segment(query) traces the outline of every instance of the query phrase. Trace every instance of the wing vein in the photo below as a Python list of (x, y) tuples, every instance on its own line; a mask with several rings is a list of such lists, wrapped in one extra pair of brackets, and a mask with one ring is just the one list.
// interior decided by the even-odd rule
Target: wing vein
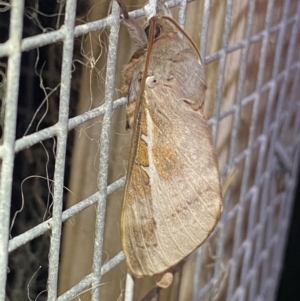
[[(189, 160), (180, 150), (176, 145), (173, 139), (167, 139), (170, 140), (172, 142), (175, 147), (174, 148), (176, 152), (180, 154), (180, 156), (184, 157), (186, 160), (187, 161), (190, 163), (191, 169), (196, 176), (198, 176), (197, 172), (192, 168), (193, 165)], [(203, 199), (193, 187), (190, 183), (191, 182), (187, 181), (188, 184), (192, 189), (199, 197), (200, 201), (201, 201), (207, 210), (211, 215), (212, 217), (216, 217), (215, 216), (211, 211), (206, 205), (206, 204), (203, 200)], [(214, 190), (210, 184), (203, 178), (200, 178), (213, 190)], [(161, 130), (159, 126), (156, 125), (156, 126), (162, 134), (163, 135), (166, 137), (166, 136), (162, 130)]]

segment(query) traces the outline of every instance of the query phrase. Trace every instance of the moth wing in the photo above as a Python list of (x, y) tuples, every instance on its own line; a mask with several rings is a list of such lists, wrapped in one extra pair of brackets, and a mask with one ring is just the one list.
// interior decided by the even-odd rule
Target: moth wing
[(219, 219), (222, 211), (222, 202), (216, 155), (211, 140), (210, 131), (200, 110), (193, 109), (189, 102), (179, 98), (175, 93), (173, 89), (160, 84), (145, 90), (145, 99), (142, 104), (139, 126), (134, 129), (133, 138), (136, 144), (132, 147), (136, 150), (132, 154), (129, 175), (126, 182), (123, 209), (121, 221), (122, 243), (128, 266), (133, 274), (137, 277), (156, 274), (163, 272), (175, 265), (201, 245), (213, 230)]

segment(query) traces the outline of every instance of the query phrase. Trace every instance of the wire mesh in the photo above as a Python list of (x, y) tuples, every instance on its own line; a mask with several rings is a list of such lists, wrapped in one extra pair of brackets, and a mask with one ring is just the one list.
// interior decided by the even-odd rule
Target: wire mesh
[[(0, 200), (0, 300), (6, 300), (6, 285), (9, 254), (38, 237), (50, 231), (50, 239), (47, 293), (47, 300), (70, 300), (90, 287), (90, 300), (100, 300), (101, 277), (125, 260), (121, 251), (104, 263), (103, 255), (104, 231), (107, 223), (106, 214), (107, 197), (125, 184), (124, 176), (108, 185), (109, 157), (113, 111), (127, 103), (124, 97), (116, 99), (114, 94), (120, 21), (120, 11), (117, 3), (113, 0), (109, 16), (79, 25), (75, 22), (77, 1), (67, 0), (63, 25), (52, 31), (22, 38), (23, 17), (26, 12), (23, 0), (13, 0), (9, 3), (0, 3), (10, 11), (9, 39), (0, 44), (0, 58), (7, 58), (7, 66), (2, 82), (6, 81), (4, 102), (3, 139), (0, 147), (1, 167)], [(224, 210), (221, 221), (207, 242), (195, 252), (191, 269), (193, 279), (192, 292), (189, 299), (180, 291), (172, 295), (175, 300), (274, 300), (290, 216), (299, 160), (300, 101), (299, 97), (300, 57), (300, 1), (237, 1), (229, 0), (219, 3), (209, 0), (199, 0), (197, 4), (202, 14), (193, 30), (208, 72), (208, 115), (212, 115), (208, 122), (212, 129), (213, 137), (219, 153), (220, 174), (224, 176), (233, 173), (234, 177), (224, 197)], [(59, 97), (58, 120), (53, 125), (16, 139), (17, 116), (22, 53), (34, 49), (59, 42), (63, 44)], [(52, 137), (56, 137), (55, 154), (55, 169), (53, 177), (51, 217), (14, 237), (10, 236), (11, 230), (10, 217), (14, 162), (16, 154)], [(74, 45), (74, 38), (109, 27), (106, 65), (104, 102), (100, 105), (70, 119), (70, 95)], [(99, 154), (98, 191), (65, 210), (63, 197), (68, 131), (102, 116)], [(93, 259), (92, 271), (62, 294), (58, 294), (61, 237), (63, 223), (97, 203)], [(191, 24), (186, 20), (188, 3), (193, 1), (175, 0), (167, 2), (169, 7), (179, 7), (178, 20), (180, 25)], [(134, 18), (153, 15), (156, 1), (150, 0), (146, 6), (130, 13)], [(136, 287), (131, 276), (127, 274), (124, 296), (125, 300), (135, 300)], [(155, 289), (146, 294), (143, 300), (149, 300), (160, 293)], [(177, 287), (183, 288), (184, 278), (182, 276)], [(242, 11), (244, 17), (242, 26), (239, 18)]]

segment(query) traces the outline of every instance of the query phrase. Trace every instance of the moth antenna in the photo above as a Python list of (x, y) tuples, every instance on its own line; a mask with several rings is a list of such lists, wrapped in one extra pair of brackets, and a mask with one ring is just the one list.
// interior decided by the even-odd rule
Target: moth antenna
[[(146, 43), (146, 45), (148, 44), (145, 62), (144, 70), (140, 85), (140, 90), (138, 95), (136, 99), (136, 106), (134, 116), (134, 120), (133, 131), (139, 131), (140, 129), (138, 126), (139, 119), (141, 110), (140, 109), (142, 101), (141, 101), (144, 88), (148, 72), (149, 63), (150, 59), (150, 56), (155, 37), (155, 27), (157, 22), (157, 18), (153, 17), (150, 21), (149, 37)], [(136, 147), (133, 151), (133, 155), (132, 156), (134, 157), (137, 150)], [(130, 177), (130, 174), (127, 176)]]
[(134, 117), (135, 122), (135, 126), (137, 125), (138, 115), (140, 111), (141, 99), (144, 89), (147, 76), (151, 52), (155, 38), (155, 27), (157, 22), (157, 18), (153, 17), (150, 21), (150, 25), (148, 40), (148, 45), (147, 50), (143, 75), (141, 81), (139, 94), (137, 98), (137, 106), (135, 110), (135, 119)]
[(140, 92), (142, 93), (144, 89), (145, 83), (147, 77), (148, 69), (150, 58), (151, 53), (155, 37), (155, 29), (157, 21), (157, 19), (156, 17), (152, 17), (150, 21), (150, 25), (148, 41), (147, 54), (146, 54), (144, 71), (142, 79), (140, 88)]
[(203, 62), (199, 51), (196, 45), (189, 35), (183, 30), (177, 22), (170, 17), (168, 16), (162, 16), (162, 18), (167, 20), (171, 22), (187, 39), (193, 47), (196, 52), (197, 53), (202, 64), (203, 66)]
[(118, 3), (123, 13), (123, 18), (121, 19), (121, 23), (125, 25), (132, 40), (139, 48), (146, 48), (147, 46), (147, 37), (145, 33), (143, 28), (139, 25), (135, 19), (130, 16), (129, 15), (127, 9), (125, 5), (121, 0), (117, 0)]

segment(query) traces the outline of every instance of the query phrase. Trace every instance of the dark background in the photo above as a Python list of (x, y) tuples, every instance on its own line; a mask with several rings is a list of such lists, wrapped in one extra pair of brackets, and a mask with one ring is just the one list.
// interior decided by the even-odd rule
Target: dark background
[(278, 288), (277, 301), (293, 301), (300, 300), (300, 201), (300, 173), (299, 173), (297, 189), (295, 196), (294, 206), (292, 214), (292, 219), (288, 236), (288, 242), (286, 250), (285, 255), (283, 266)]

